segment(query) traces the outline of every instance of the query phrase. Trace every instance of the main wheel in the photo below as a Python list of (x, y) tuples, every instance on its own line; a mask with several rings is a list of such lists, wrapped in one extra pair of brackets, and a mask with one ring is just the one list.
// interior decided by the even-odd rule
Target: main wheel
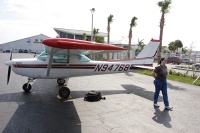
[(25, 92), (29, 92), (31, 90), (32, 86), (30, 84), (26, 83), (25, 83), (22, 88), (23, 88), (23, 89)]
[(65, 81), (66, 83), (65, 79), (61, 78), (59, 79), (57, 79), (57, 83), (60, 85), (64, 85)]
[(65, 99), (67, 99), (69, 97), (70, 93), (70, 89), (67, 87), (61, 87), (59, 90), (59, 96)]

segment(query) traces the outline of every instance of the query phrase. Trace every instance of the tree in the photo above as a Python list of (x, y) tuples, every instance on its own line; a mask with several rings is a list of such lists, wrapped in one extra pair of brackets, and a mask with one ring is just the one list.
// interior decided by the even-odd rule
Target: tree
[(163, 0), (165, 1), (160, 1), (156, 4), (161, 8), (161, 12), (160, 27), (160, 35), (159, 36), (160, 44), (158, 52), (158, 63), (160, 61), (161, 57), (162, 44), (163, 32), (165, 20), (165, 14), (169, 13), (169, 11), (171, 7), (170, 8), (171, 0)]
[(101, 37), (97, 36), (96, 35), (95, 42), (101, 43), (105, 43), (104, 38), (105, 37)]
[(144, 48), (146, 46), (143, 41), (145, 39), (139, 40), (138, 38), (138, 48), (137, 52), (141, 52)]
[(162, 51), (163, 53), (167, 53), (167, 46), (162, 46)]
[(96, 36), (99, 32), (99, 29), (94, 28), (93, 31), (93, 40), (96, 40)]
[(86, 40), (87, 38), (87, 37), (86, 33), (83, 33), (82, 38), (82, 40)]
[(174, 42), (176, 46), (177, 52), (178, 50), (178, 48), (182, 48), (183, 46), (182, 42), (179, 40), (175, 40), (175, 42)]
[(132, 28), (136, 26), (138, 24), (136, 23), (137, 17), (134, 16), (131, 21), (130, 26), (129, 34), (129, 38), (128, 51), (128, 59), (130, 59), (130, 52), (131, 46), (132, 32)]
[(185, 54), (188, 52), (188, 48), (187, 47), (183, 47), (185, 48), (182, 48), (182, 53)]
[[(113, 21), (113, 17), (115, 17), (111, 14), (110, 14), (107, 20), (107, 25), (108, 23), (107, 28), (108, 35), (107, 40), (107, 44), (111, 43), (110, 42), (110, 25)], [(107, 54), (107, 60), (109, 60), (110, 59), (109, 54), (108, 52)]]
[(173, 52), (175, 52), (177, 48), (176, 47), (175, 43), (174, 42), (170, 42), (169, 46), (168, 47), (169, 50)]

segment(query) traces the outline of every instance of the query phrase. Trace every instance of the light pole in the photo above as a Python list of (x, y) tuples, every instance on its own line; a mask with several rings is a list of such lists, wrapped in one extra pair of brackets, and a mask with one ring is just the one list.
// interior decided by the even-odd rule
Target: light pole
[(94, 8), (90, 9), (90, 10), (92, 14), (92, 20), (91, 33), (91, 41), (93, 41), (93, 13), (95, 12), (95, 8)]

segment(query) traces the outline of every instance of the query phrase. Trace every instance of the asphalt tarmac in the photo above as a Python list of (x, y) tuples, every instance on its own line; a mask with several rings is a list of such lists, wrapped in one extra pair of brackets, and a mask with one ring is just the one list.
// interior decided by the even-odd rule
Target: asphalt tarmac
[[(61, 101), (57, 99), (59, 86), (57, 84), (56, 79), (47, 80), (43, 79), (39, 79), (32, 83), (32, 89), (30, 93), (24, 93), (22, 89), (23, 84), (27, 82), (27, 77), (19, 76), (12, 72), (9, 84), (6, 83), (7, 77), (7, 66), (2, 63), (10, 59), (10, 54), (6, 53), (0, 53), (0, 132), (7, 133), (200, 133), (200, 87), (172, 81), (168, 81), (168, 92), (170, 105), (174, 107), (172, 111), (165, 110), (161, 93), (159, 99), (160, 108), (153, 108), (153, 96), (154, 92), (153, 77), (143, 75), (130, 72), (126, 73), (105, 75), (78, 77), (69, 79), (68, 86), (71, 90), (72, 99), (65, 101)], [(91, 90), (99, 90), (106, 99), (96, 102), (88, 102), (83, 100), (86, 93)], [(13, 58), (17, 58), (34, 57), (31, 54), (13, 54)]]

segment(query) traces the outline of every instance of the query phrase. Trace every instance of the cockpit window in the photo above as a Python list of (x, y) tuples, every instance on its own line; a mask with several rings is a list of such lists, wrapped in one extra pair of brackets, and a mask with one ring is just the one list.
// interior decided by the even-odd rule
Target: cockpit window
[(79, 61), (82, 62), (86, 62), (90, 61), (90, 59), (84, 55), (81, 54), (77, 56)]
[[(69, 63), (69, 59), (68, 55), (64, 54), (54, 54), (53, 57), (53, 62), (56, 63)], [(36, 58), (42, 61), (45, 61), (47, 59), (48, 55), (48, 53), (44, 51)]]
[[(69, 63), (69, 56), (71, 55), (65, 54), (54, 54), (53, 57), (53, 63)], [(48, 57), (48, 53), (44, 51), (39, 55), (38, 55), (37, 59), (42, 61), (46, 61), (47, 57)], [(77, 55), (77, 59), (81, 62), (86, 62), (90, 61), (90, 59), (84, 55), (80, 54), (81, 55)]]
[(42, 60), (40, 61), (45, 61), (48, 55), (48, 52), (47, 54), (44, 50), (40, 55), (38, 55), (37, 59)]
[(68, 55), (54, 54), (53, 58), (53, 62), (56, 63), (69, 63), (69, 56)]

